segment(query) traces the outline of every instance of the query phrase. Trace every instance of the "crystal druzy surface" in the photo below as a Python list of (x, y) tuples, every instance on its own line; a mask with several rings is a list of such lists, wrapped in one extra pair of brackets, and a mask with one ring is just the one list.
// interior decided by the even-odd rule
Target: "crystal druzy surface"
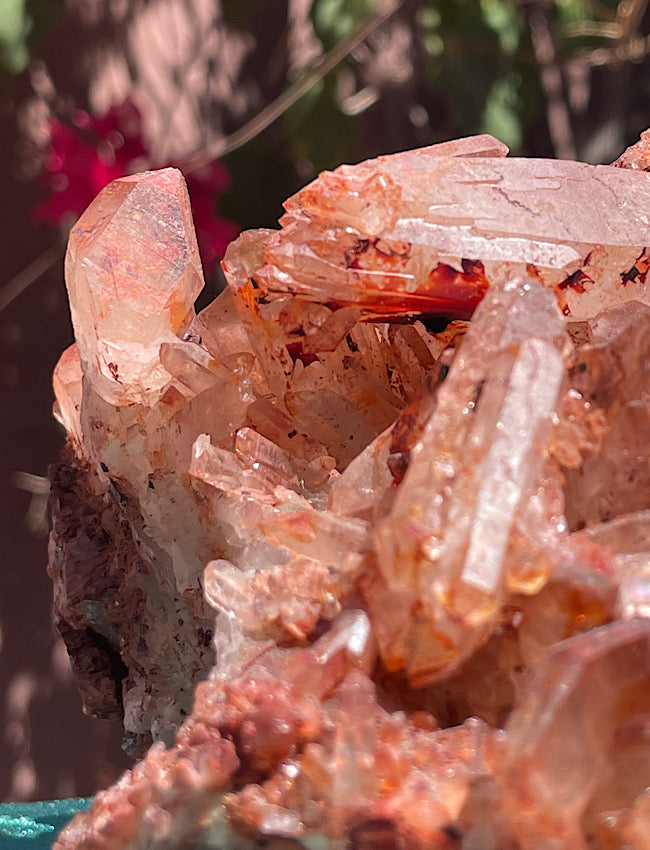
[(178, 171), (153, 172), (114, 182), (93, 202), (71, 234), (65, 269), (77, 344), (64, 353), (54, 375), (58, 415), (70, 437), (62, 462), (53, 469), (53, 527), (49, 557), (57, 620), (74, 662), (87, 712), (122, 716), (127, 740), (144, 758), (64, 832), (58, 848), (248, 847), (450, 848), (506, 850), (648, 848), (650, 770), (650, 330), (647, 139), (626, 152), (614, 167), (509, 158), (500, 142), (482, 135), (326, 172), (288, 201), (280, 229), (245, 232), (229, 249), (223, 264), (229, 287), (197, 316), (193, 304), (202, 282), (187, 192)]

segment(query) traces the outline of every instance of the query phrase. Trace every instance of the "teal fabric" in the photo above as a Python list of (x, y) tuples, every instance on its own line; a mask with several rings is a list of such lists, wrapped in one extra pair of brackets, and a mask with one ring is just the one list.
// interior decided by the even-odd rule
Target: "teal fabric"
[(59, 832), (77, 812), (88, 810), (92, 804), (92, 798), (74, 798), (68, 799), (28, 803), (10, 803), (0, 804), (0, 850), (50, 850)]

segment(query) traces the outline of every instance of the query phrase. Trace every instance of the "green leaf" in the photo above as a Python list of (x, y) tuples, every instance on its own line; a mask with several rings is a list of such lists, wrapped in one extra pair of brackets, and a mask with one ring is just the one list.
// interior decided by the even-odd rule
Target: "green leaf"
[(311, 18), (316, 34), (322, 41), (326, 51), (346, 37), (367, 17), (377, 9), (377, 0), (314, 0), (311, 10)]
[(483, 17), (487, 26), (495, 32), (498, 36), (502, 51), (508, 55), (512, 54), (519, 46), (523, 22), (513, 3), (506, 0), (480, 0), (480, 6)]
[(26, 40), (31, 26), (29, 17), (26, 12), (25, 0), (0, 0), (0, 64), (4, 70), (12, 74), (20, 73), (26, 67), (29, 57)]
[(516, 72), (512, 72), (494, 81), (485, 103), (483, 114), (482, 131), (494, 136), (502, 141), (511, 149), (516, 149), (520, 147), (522, 142), (522, 124), (518, 113), (521, 78)]

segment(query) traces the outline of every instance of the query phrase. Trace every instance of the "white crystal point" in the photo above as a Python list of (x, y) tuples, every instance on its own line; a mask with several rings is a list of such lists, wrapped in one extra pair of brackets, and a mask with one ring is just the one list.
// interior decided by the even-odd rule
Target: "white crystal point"
[(109, 402), (120, 405), (152, 399), (169, 378), (159, 359), (160, 343), (182, 335), (194, 318), (194, 302), (204, 283), (187, 190), (182, 174), (176, 169), (169, 168), (131, 176), (115, 181), (103, 190), (87, 209), (71, 231), (65, 266), (72, 318), (84, 372), (98, 392)]

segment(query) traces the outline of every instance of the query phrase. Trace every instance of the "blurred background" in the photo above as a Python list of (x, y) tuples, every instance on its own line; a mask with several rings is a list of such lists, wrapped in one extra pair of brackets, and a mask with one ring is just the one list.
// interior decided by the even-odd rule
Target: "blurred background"
[(63, 645), (56, 637), (51, 620), (51, 589), (47, 574), (47, 467), (58, 458), (65, 436), (51, 417), (51, 373), (58, 356), (73, 340), (61, 267), (67, 230), (98, 191), (114, 177), (174, 163), (187, 175), (207, 283), (199, 305), (209, 302), (220, 286), (219, 260), (228, 242), (243, 228), (276, 226), (283, 200), (327, 167), (474, 133), (490, 132), (509, 145), (513, 154), (612, 162), (650, 123), (650, 13), (647, 0), (402, 0), (0, 0), (0, 151), (2, 226), (0, 233), (0, 547), (0, 798), (24, 800), (91, 794), (112, 781), (129, 764), (120, 747), (120, 723), (83, 717)]

